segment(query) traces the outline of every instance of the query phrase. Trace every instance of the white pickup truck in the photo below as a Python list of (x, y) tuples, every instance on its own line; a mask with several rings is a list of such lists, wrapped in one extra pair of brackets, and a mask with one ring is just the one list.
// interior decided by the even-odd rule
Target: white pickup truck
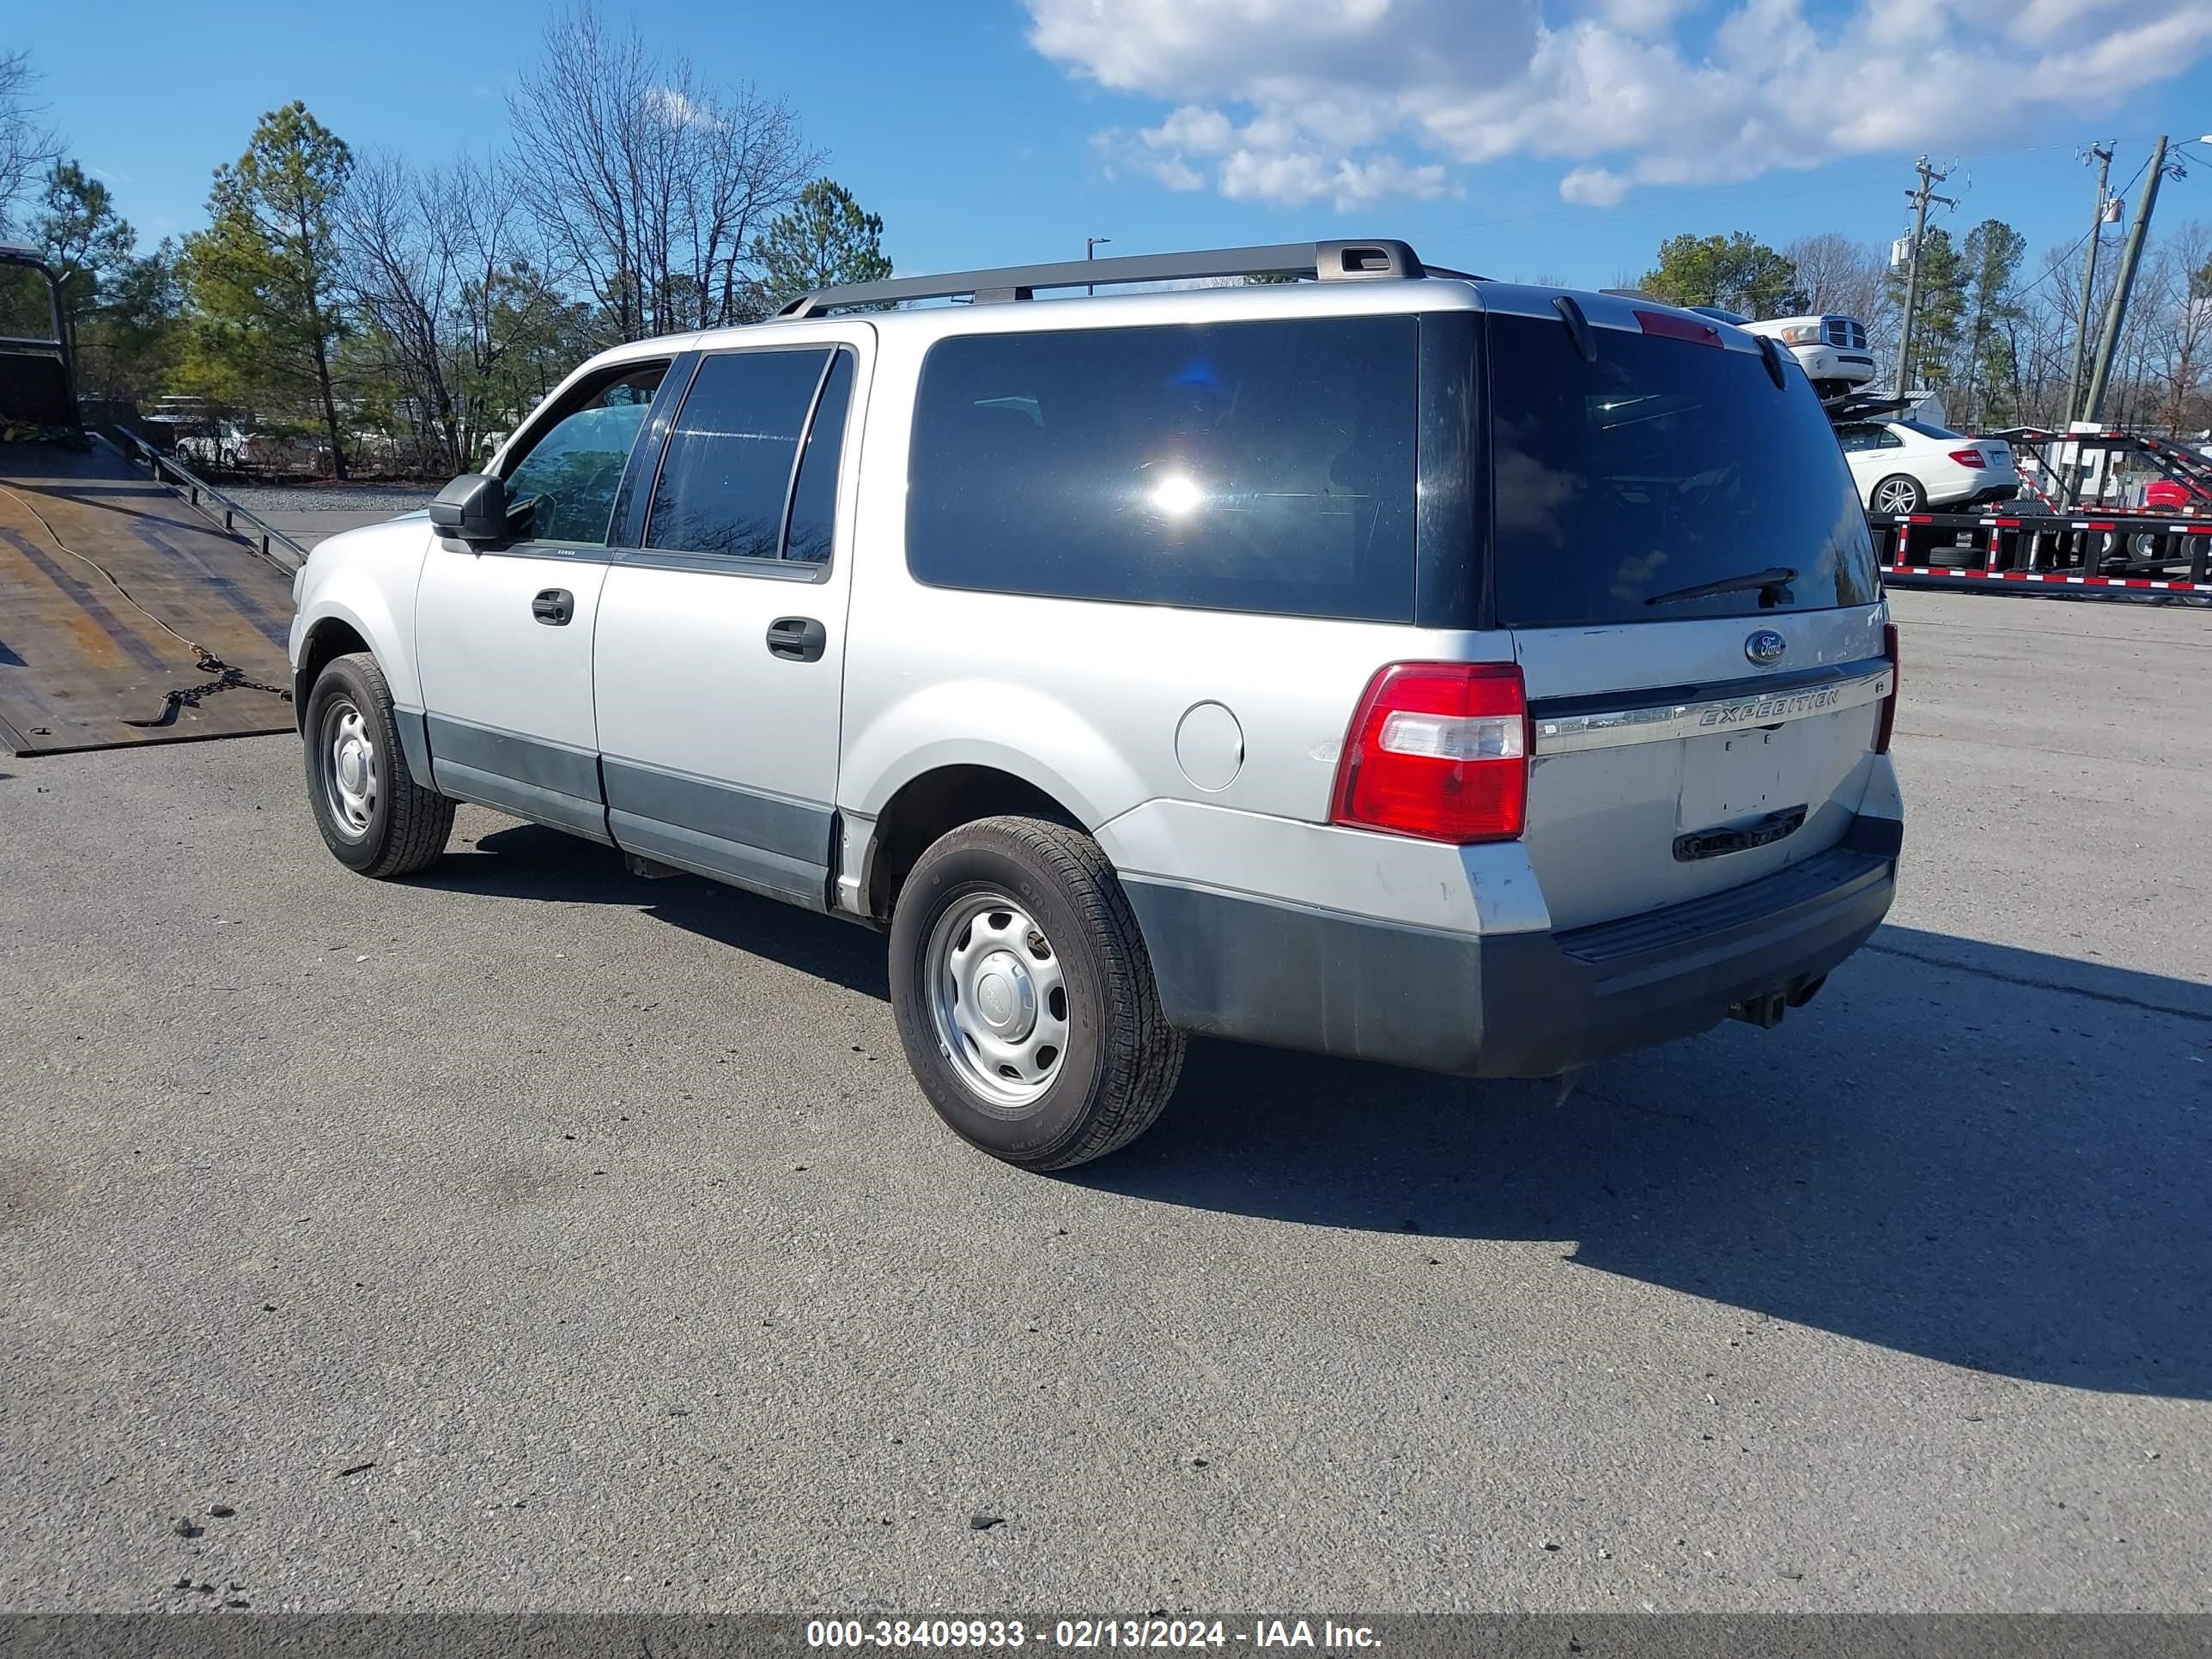
[(1875, 367), (1864, 325), (1855, 318), (1838, 314), (1811, 314), (1755, 321), (1717, 307), (1693, 307), (1698, 313), (1742, 328), (1752, 333), (1771, 337), (1787, 348), (1804, 369), (1823, 402), (1834, 399), (1873, 379)]

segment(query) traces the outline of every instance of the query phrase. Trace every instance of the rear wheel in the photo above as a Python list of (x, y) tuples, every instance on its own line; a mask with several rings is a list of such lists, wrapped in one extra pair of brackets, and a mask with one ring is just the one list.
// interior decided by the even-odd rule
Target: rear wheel
[(933, 1106), (951, 1128), (980, 1149), (1025, 1169), (1057, 1170), (1084, 1163), (1124, 1146), (1154, 1122), (1171, 1094), (1183, 1059), (1184, 1038), (1165, 1022), (1140, 934), (1119, 883), (1097, 843), (1076, 830), (1036, 819), (1006, 817), (980, 820), (951, 831), (925, 851), (902, 888), (890, 928), (890, 978), (895, 1013), (908, 1062)]
[(310, 801), (325, 843), (342, 863), (366, 876), (386, 878), (416, 873), (440, 858), (451, 835), (455, 802), (414, 782), (404, 758), (389, 688), (373, 656), (362, 652), (336, 658), (323, 669), (311, 691), (302, 722)]
[(1875, 511), (1891, 514), (1907, 514), (1918, 511), (1925, 505), (1925, 490), (1918, 480), (1906, 474), (1887, 477), (1877, 483), (1870, 495), (1870, 503)]

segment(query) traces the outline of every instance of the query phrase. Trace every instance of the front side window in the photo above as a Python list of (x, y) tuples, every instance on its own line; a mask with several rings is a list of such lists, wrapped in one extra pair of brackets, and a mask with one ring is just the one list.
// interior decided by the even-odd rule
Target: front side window
[(953, 336), (930, 348), (916, 397), (906, 532), (909, 568), (920, 581), (950, 587), (1295, 615), (1405, 621), (1412, 618), (1419, 321), (1409, 315)]
[(587, 381), (566, 396), (567, 407), (505, 473), (511, 526), (517, 538), (595, 548), (607, 544), (613, 507), (623, 472), (668, 364), (665, 362), (625, 366), (604, 380)]
[[(754, 560), (781, 558), (787, 508), (791, 507), (801, 441), (833, 361), (849, 361), (849, 354), (817, 347), (796, 349), (744, 351), (709, 356), (701, 362), (675, 423), (653, 494), (644, 545), (657, 550)], [(819, 562), (827, 559), (830, 525), (823, 507), (815, 502), (805, 553), (794, 547), (793, 556)], [(834, 496), (835, 453), (826, 466), (809, 470), (830, 474), (830, 488)], [(849, 397), (849, 371), (840, 396)], [(842, 437), (842, 404), (836, 413)]]

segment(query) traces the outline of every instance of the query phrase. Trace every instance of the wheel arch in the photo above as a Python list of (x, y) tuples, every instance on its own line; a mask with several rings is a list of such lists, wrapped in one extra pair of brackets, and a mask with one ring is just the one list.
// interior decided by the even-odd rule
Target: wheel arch
[(860, 898), (869, 918), (881, 922), (890, 916), (901, 886), (924, 851), (945, 834), (978, 819), (1006, 815), (1037, 817), (1089, 833), (1081, 814), (1048, 788), (1001, 765), (965, 760), (939, 764), (912, 775), (893, 791), (874, 818), (858, 873)]
[(364, 652), (375, 655), (370, 642), (348, 617), (331, 613), (309, 624), (305, 629), (294, 679), (295, 725), (304, 729), (306, 705), (315, 682), (327, 664), (339, 656)]

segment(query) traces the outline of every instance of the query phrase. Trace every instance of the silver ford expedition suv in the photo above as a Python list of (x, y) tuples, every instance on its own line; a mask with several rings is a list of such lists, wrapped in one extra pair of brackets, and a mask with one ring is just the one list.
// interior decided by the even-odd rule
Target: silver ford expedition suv
[[(1506, 285), (1425, 267), (1403, 243), (1292, 245), (889, 281), (812, 294), (762, 325), (618, 346), (580, 367), (516, 433), (486, 473), (457, 478), (428, 512), (323, 542), (300, 574), (292, 644), (311, 805), (337, 859), (368, 876), (404, 876), (438, 858), (464, 799), (618, 848), (641, 874), (686, 871), (884, 931), (897, 1026), (921, 1087), (950, 1127), (990, 1154), (1037, 1170), (1069, 1166), (1124, 1146), (1163, 1109), (1192, 1032), (1481, 1077), (1550, 1077), (1738, 1017), (1765, 1027), (1810, 999), (1885, 915), (1902, 838), (1902, 806), (1888, 755), (1897, 656), (1857, 493), (1814, 391), (1773, 343), (1649, 301)], [(1036, 292), (1243, 273), (1300, 281), (1036, 301)]]

